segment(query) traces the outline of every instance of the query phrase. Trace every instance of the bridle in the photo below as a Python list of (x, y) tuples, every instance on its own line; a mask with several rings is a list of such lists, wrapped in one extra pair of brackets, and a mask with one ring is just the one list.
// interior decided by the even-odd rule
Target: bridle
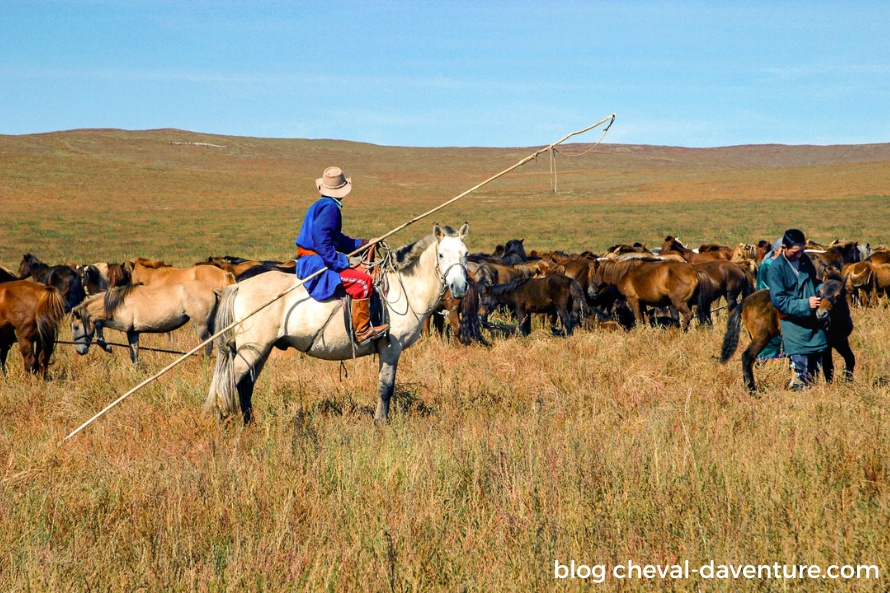
[[(439, 264), (438, 249), (442, 239), (436, 241), (436, 256), (434, 269), (439, 281), (440, 287), (439, 293), (430, 309), (419, 315), (412, 307), (402, 280), (402, 276), (400, 271), (396, 269), (391, 259), (388, 247), (386, 248), (387, 254), (384, 259), (388, 271), (394, 273), (398, 279), (401, 288), (406, 300), (406, 312), (397, 314), (406, 316), (409, 310), (420, 318), (424, 318), (433, 313), (438, 306), (448, 289), (447, 282), (447, 276), (455, 266), (462, 269), (466, 278), (468, 273), (466, 264), (460, 261), (450, 264), (443, 273)], [(382, 294), (382, 298), (392, 310), (395, 302), (389, 300)]]

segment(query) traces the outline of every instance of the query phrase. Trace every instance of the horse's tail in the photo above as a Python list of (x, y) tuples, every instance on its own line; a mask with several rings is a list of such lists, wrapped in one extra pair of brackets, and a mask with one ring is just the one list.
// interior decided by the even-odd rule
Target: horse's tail
[(712, 280), (706, 273), (696, 270), (696, 274), (698, 281), (698, 296), (697, 300), (698, 316), (699, 322), (703, 324), (711, 324), (711, 306), (714, 300), (715, 287)]
[[(229, 328), (216, 338), (217, 354), (217, 361), (207, 400), (204, 408), (207, 413), (215, 409), (217, 417), (224, 418), (237, 413), (241, 409), (237, 390), (234, 380), (234, 364), (236, 352), (236, 346), (234, 342), (234, 328)], [(226, 328), (234, 323), (234, 303), (240, 286), (236, 284), (227, 287), (221, 291), (214, 321), (214, 328)]]
[(461, 343), (468, 345), (473, 342), (477, 342), (486, 346), (490, 346), (482, 334), (479, 313), (479, 289), (476, 281), (472, 274), (467, 274), (468, 290), (461, 302), (460, 307), (460, 314), (461, 320), (458, 338)]
[(742, 312), (745, 305), (744, 299), (739, 305), (735, 307), (728, 317), (727, 326), (727, 330), (723, 341), (720, 359), (720, 363), (726, 363), (734, 354), (738, 348), (741, 326)]
[(742, 293), (742, 297), (744, 298), (755, 292), (756, 286), (756, 278), (754, 273), (749, 267), (741, 266), (745, 276), (745, 283), (743, 287)]
[(58, 288), (47, 286), (38, 300), (35, 310), (35, 319), (38, 335), (38, 349), (51, 353), (54, 348), (59, 325), (65, 315), (65, 302)]
[(579, 283), (575, 280), (571, 279), (570, 287), (572, 298), (572, 316), (576, 318), (579, 326), (586, 328), (587, 324), (587, 319), (589, 315), (589, 310), (583, 289)]

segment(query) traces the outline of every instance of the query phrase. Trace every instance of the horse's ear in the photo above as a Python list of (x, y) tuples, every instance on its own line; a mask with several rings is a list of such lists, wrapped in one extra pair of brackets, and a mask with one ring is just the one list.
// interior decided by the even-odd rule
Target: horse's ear
[(438, 240), (442, 238), (443, 234), (442, 230), (438, 222), (434, 223), (434, 234), (436, 239)]
[(459, 232), (459, 238), (463, 241), (467, 236), (469, 232), (469, 226), (468, 222), (466, 222), (460, 227)]

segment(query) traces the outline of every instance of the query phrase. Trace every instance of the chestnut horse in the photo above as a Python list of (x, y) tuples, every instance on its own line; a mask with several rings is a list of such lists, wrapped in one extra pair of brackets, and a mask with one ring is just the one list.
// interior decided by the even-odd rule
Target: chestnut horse
[(684, 246), (679, 240), (672, 236), (667, 236), (661, 248), (660, 255), (665, 256), (674, 253), (679, 255), (690, 264), (701, 263), (708, 261), (721, 260), (730, 260), (732, 256), (732, 250), (722, 249), (698, 253)]
[(0, 370), (5, 374), (7, 356), (12, 344), (18, 341), (26, 373), (39, 373), (46, 380), (47, 368), (54, 349), (59, 324), (65, 315), (63, 299), (58, 289), (27, 280), (17, 280), (0, 284)]
[(590, 275), (588, 295), (592, 297), (604, 290), (608, 284), (614, 286), (629, 305), (638, 323), (645, 323), (644, 306), (663, 307), (672, 306), (683, 316), (681, 327), (686, 331), (693, 317), (692, 306), (698, 304), (698, 316), (701, 323), (707, 323), (713, 298), (711, 292), (711, 283), (707, 276), (686, 263), (655, 258), (629, 258), (613, 260), (596, 260)]
[[(771, 303), (769, 289), (756, 292), (745, 298), (729, 317), (719, 362), (726, 363), (738, 348), (741, 323), (744, 323), (752, 337), (752, 341), (742, 354), (742, 365), (745, 384), (750, 393), (755, 393), (756, 387), (753, 370), (756, 357), (765, 346), (776, 336), (781, 334), (778, 312)], [(823, 371), (826, 382), (832, 381), (834, 373), (832, 349), (836, 350), (845, 361), (845, 379), (852, 379), (855, 363), (855, 357), (850, 347), (848, 338), (854, 329), (847, 300), (844, 282), (837, 274), (829, 274), (819, 289), (819, 293), (822, 299), (816, 314), (818, 319), (828, 321), (826, 335), (828, 346), (823, 354)]]

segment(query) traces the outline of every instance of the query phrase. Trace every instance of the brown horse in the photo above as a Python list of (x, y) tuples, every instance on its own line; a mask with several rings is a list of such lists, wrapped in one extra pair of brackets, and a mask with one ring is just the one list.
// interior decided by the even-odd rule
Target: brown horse
[(566, 276), (557, 274), (538, 278), (522, 278), (490, 287), (481, 294), (481, 313), (484, 317), (497, 306), (502, 305), (513, 311), (517, 320), (518, 329), (522, 335), (528, 335), (531, 331), (531, 313), (558, 315), (567, 335), (572, 335), (575, 325), (583, 323), (587, 315), (584, 295), (578, 283)]
[[(751, 335), (752, 341), (742, 354), (742, 365), (745, 384), (750, 393), (757, 391), (752, 368), (759, 352), (776, 336), (782, 334), (778, 313), (771, 303), (769, 289), (758, 291), (745, 298), (729, 317), (719, 362), (726, 363), (738, 348), (741, 323), (743, 322)], [(826, 334), (828, 346), (823, 355), (823, 372), (827, 382), (832, 381), (834, 373), (832, 349), (837, 350), (845, 362), (845, 379), (852, 379), (855, 363), (855, 357), (850, 347), (848, 338), (853, 328), (843, 280), (835, 274), (828, 276), (821, 286), (819, 292), (822, 299), (816, 314), (819, 319), (829, 322)]]
[[(161, 262), (148, 262), (142, 259), (137, 259), (133, 266), (132, 279), (133, 284), (143, 284), (147, 286), (170, 285), (196, 281), (202, 282), (211, 288), (220, 290), (236, 282), (235, 278), (231, 273), (211, 265), (200, 265), (187, 268), (178, 268), (166, 265)], [(162, 265), (153, 265), (158, 263)]]
[(634, 314), (637, 323), (645, 323), (644, 306), (663, 307), (672, 306), (683, 316), (682, 327), (686, 331), (693, 317), (692, 307), (698, 304), (698, 314), (700, 322), (707, 323), (710, 303), (713, 299), (710, 290), (711, 284), (705, 275), (686, 263), (652, 258), (632, 258), (615, 260), (597, 260), (592, 271), (588, 295), (592, 297), (610, 285), (614, 286), (627, 302)]
[(679, 240), (672, 236), (667, 236), (665, 239), (661, 248), (660, 255), (665, 256), (673, 253), (678, 255), (691, 264), (717, 260), (730, 260), (732, 256), (731, 250), (708, 251), (703, 253), (697, 253), (683, 245)]
[(461, 299), (454, 298), (450, 290), (446, 290), (441, 303), (427, 319), (424, 330), (426, 334), (431, 334), (431, 327), (435, 327), (436, 331), (441, 335), (445, 335), (445, 323), (447, 322), (453, 334), (462, 345), (470, 345), (474, 343), (490, 346), (482, 334), (479, 313), (479, 288), (473, 274), (468, 271), (467, 275), (468, 287), (465, 296)]
[[(738, 306), (739, 297), (744, 298), (753, 292), (756, 282), (754, 275), (749, 269), (730, 261), (722, 260), (716, 260), (697, 264), (692, 264), (695, 269), (707, 275), (712, 284), (711, 288), (712, 296), (715, 301), (722, 297), (726, 299), (729, 314)], [(706, 311), (710, 323), (710, 302)]]
[(26, 373), (39, 373), (46, 380), (47, 368), (54, 349), (59, 324), (65, 315), (63, 299), (58, 289), (27, 280), (18, 280), (0, 284), (0, 369), (5, 375), (6, 369), (6, 359), (12, 344), (18, 341)]
[(836, 241), (824, 250), (808, 250), (807, 252), (814, 264), (816, 271), (819, 276), (824, 276), (827, 267), (833, 267), (839, 272), (843, 269), (845, 265), (861, 261), (861, 253), (857, 242), (851, 241), (846, 241), (842, 242)]
[(866, 307), (871, 305), (871, 297), (875, 288), (875, 282), (873, 264), (869, 261), (863, 261), (845, 265), (842, 271), (842, 275), (845, 281), (848, 303), (851, 307), (854, 303)]
[[(137, 363), (139, 337), (140, 333), (165, 333), (179, 328), (191, 320), (202, 342), (214, 333), (214, 321), (218, 298), (218, 292), (199, 280), (184, 283), (169, 285), (145, 286), (138, 284), (112, 289), (105, 293), (92, 296), (73, 310), (71, 325), (77, 353), (84, 356), (88, 351), (95, 333), (98, 345), (110, 351), (105, 342), (102, 329), (106, 327), (127, 333), (132, 363)], [(205, 354), (210, 356), (212, 343), (205, 345)]]
[(79, 274), (76, 268), (68, 265), (60, 265), (50, 266), (42, 262), (32, 254), (28, 253), (24, 255), (19, 268), (19, 278), (24, 279), (31, 277), (37, 282), (49, 286), (53, 286), (59, 290), (65, 303), (65, 313), (69, 312), (72, 308), (84, 300), (86, 294)]

